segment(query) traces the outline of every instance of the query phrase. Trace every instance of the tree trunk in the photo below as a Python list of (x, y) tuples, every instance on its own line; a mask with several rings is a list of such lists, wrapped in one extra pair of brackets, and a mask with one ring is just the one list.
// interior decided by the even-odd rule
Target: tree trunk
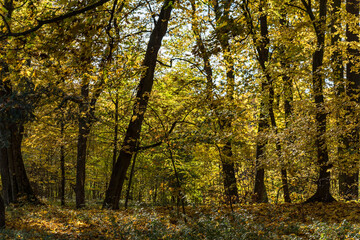
[[(218, 27), (217, 30), (217, 38), (223, 50), (226, 68), (227, 86), (227, 100), (230, 102), (225, 104), (232, 105), (235, 79), (233, 63), (230, 53), (230, 45), (229, 43), (230, 39), (227, 30), (222, 28), (222, 22), (227, 20), (229, 16), (229, 9), (225, 7), (228, 10), (221, 14), (220, 7), (217, 2), (215, 5), (216, 19)], [(225, 180), (223, 180), (226, 198), (227, 202), (231, 204), (239, 201), (238, 191), (235, 174), (235, 165), (232, 156), (231, 141), (227, 140), (223, 147), (219, 148), (220, 159), (222, 166), (222, 172)], [(196, 40), (196, 44), (203, 62), (204, 70), (206, 77), (206, 98), (210, 103), (210, 108), (216, 112), (216, 115), (220, 115), (218, 113), (217, 106), (213, 104), (214, 96), (213, 91), (214, 89), (212, 71), (210, 60), (211, 53), (206, 48), (201, 36), (201, 32), (195, 16), (196, 12), (196, 6), (194, 1), (192, 1), (192, 13), (193, 17), (192, 28)], [(219, 119), (220, 131), (230, 131), (232, 119), (227, 116), (218, 116)], [(230, 0), (227, 4), (231, 4)]]
[[(339, 17), (339, 12), (341, 9), (341, 0), (334, 0), (332, 3), (332, 10), (331, 15), (332, 19), (331, 28), (331, 37), (332, 35), (331, 44), (336, 49), (333, 53), (331, 57), (332, 63), (333, 75), (335, 90), (335, 94), (339, 102), (343, 98), (345, 93), (344, 76), (344, 70), (342, 58), (341, 53), (338, 49), (337, 45), (341, 42), (341, 38), (339, 33), (337, 33), (337, 28), (341, 28), (341, 23)], [(348, 191), (346, 183), (346, 174), (344, 170), (340, 170), (338, 178), (339, 182), (339, 195), (345, 199)], [(341, 165), (343, 166), (346, 160), (343, 156), (347, 149), (343, 147), (346, 134), (341, 133), (339, 137), (338, 144), (338, 157)], [(337, 125), (344, 124), (346, 120), (339, 112), (336, 117), (337, 117)]]
[(108, 189), (107, 189), (103, 206), (106, 208), (118, 209), (120, 197), (127, 170), (131, 162), (132, 155), (134, 154), (140, 136), (141, 128), (147, 106), (153, 85), (154, 75), (157, 57), (159, 49), (160, 49), (162, 40), (167, 31), (168, 23), (174, 3), (169, 0), (165, 0), (159, 16), (154, 28), (150, 36), (143, 64), (141, 65), (145, 68), (143, 76), (140, 81), (133, 109), (132, 117), (127, 129), (126, 133), (118, 158), (112, 173)]
[(60, 163), (61, 179), (60, 194), (61, 206), (65, 206), (65, 159), (64, 140), (64, 120), (62, 119), (60, 124), (61, 138), (62, 140), (60, 148)]
[(5, 226), (6, 221), (5, 214), (5, 204), (2, 196), (0, 194), (0, 229), (5, 228), (6, 224)]
[(224, 146), (220, 148), (221, 159), (222, 169), (224, 179), (223, 180), (225, 192), (226, 199), (229, 204), (232, 205), (233, 203), (237, 203), (239, 200), (237, 184), (235, 174), (235, 167), (233, 159), (231, 145), (230, 141), (228, 141)]
[(126, 192), (125, 202), (124, 207), (126, 210), (128, 207), (128, 202), (130, 198), (130, 194), (132, 181), (135, 169), (136, 160), (138, 152), (139, 151), (136, 151), (133, 157), (133, 161), (130, 173), (130, 178), (129, 176), (128, 184)]
[(7, 149), (5, 148), (1, 148), (0, 153), (0, 165), (1, 171), (2, 189), (2, 193), (5, 204), (7, 205), (12, 202), (15, 202), (15, 197), (13, 194), (12, 183), (10, 175), (8, 159), (7, 154)]
[[(268, 198), (265, 183), (265, 170), (262, 165), (261, 162), (261, 158), (263, 157), (264, 153), (265, 144), (258, 142), (257, 141), (256, 150), (255, 173), (255, 177), (254, 194), (253, 198), (254, 202), (261, 203), (266, 203), (268, 202)], [(258, 132), (260, 132), (264, 129), (268, 127), (267, 123), (264, 127), (264, 125), (262, 122), (266, 121), (260, 119), (259, 122), (259, 128)], [(261, 119), (261, 115), (260, 113), (260, 117)]]
[(12, 124), (4, 124), (8, 129), (1, 129), (3, 134), (4, 132), (7, 137), (8, 145), (4, 146), (0, 149), (1, 154), (0, 155), (1, 159), (0, 159), (3, 188), (3, 194), (6, 204), (13, 202), (17, 202), (21, 198), (25, 196), (27, 201), (34, 203), (39, 203), (39, 201), (36, 197), (31, 186), (28, 178), (26, 173), (21, 151), (21, 146), (23, 134), (23, 128), (22, 124), (10, 123)]
[(179, 213), (179, 201), (181, 201), (184, 222), (187, 223), (187, 220), (185, 216), (186, 215), (185, 206), (185, 198), (181, 184), (178, 172), (177, 173), (177, 168), (176, 168), (174, 156), (169, 143), (168, 141), (167, 145), (169, 153), (173, 168), (176, 180), (176, 195), (178, 211)]
[[(358, 166), (359, 150), (359, 133), (358, 129), (359, 121), (356, 117), (356, 112), (355, 105), (360, 103), (360, 97), (358, 96), (360, 87), (360, 75), (356, 69), (357, 63), (354, 63), (356, 57), (360, 56), (359, 50), (350, 46), (348, 48), (348, 54), (351, 59), (347, 64), (346, 71), (347, 81), (346, 88), (346, 92), (351, 102), (346, 107), (346, 118), (355, 120), (355, 128), (350, 130), (350, 133), (342, 137), (344, 146), (349, 155), (349, 159), (347, 159), (348, 167), (347, 171), (341, 171), (339, 178), (339, 194), (347, 200), (358, 200), (358, 190), (359, 170)], [(346, 0), (346, 11), (357, 19), (359, 18), (359, 0)], [(359, 43), (359, 36), (351, 30), (347, 24), (346, 29), (346, 38), (347, 42)]]
[[(288, 130), (290, 127), (290, 121), (292, 114), (292, 105), (293, 100), (292, 85), (292, 81), (290, 77), (286, 74), (285, 73), (282, 77), (282, 78), (284, 82), (284, 104), (285, 122), (285, 126)], [(283, 188), (284, 196), (284, 201), (289, 203), (291, 202), (290, 193), (287, 175), (287, 171), (286, 168), (282, 167), (281, 172), (281, 176)], [(289, 141), (292, 145), (293, 141), (293, 137), (289, 135)], [(281, 65), (284, 66), (284, 64)]]
[(112, 168), (114, 168), (116, 161), (118, 142), (118, 125), (119, 119), (118, 121), (119, 115), (119, 111), (118, 107), (119, 103), (119, 97), (118, 93), (116, 93), (116, 97), (114, 105), (115, 109), (115, 114), (114, 118), (115, 122), (114, 139), (113, 146), (113, 157)]
[[(220, 5), (218, 0), (214, 6), (216, 22), (216, 36), (222, 50), (226, 72), (226, 95), (222, 107), (227, 106), (227, 112), (231, 112), (234, 104), (234, 88), (235, 84), (234, 63), (231, 55), (230, 36), (229, 25), (230, 27), (230, 8), (233, 1), (227, 1)], [(222, 171), (225, 179), (223, 180), (227, 201), (232, 207), (232, 203), (237, 203), (239, 199), (237, 184), (235, 173), (235, 165), (233, 157), (231, 136), (224, 140), (224, 146), (220, 148)], [(231, 113), (224, 116), (220, 111), (219, 121), (220, 131), (227, 133), (226, 135), (232, 136), (232, 126), (233, 118)], [(209, 60), (205, 54), (203, 54), (204, 63)]]
[[(21, 150), (21, 145), (23, 137), (23, 122), (27, 119), (17, 119), (17, 117), (12, 115), (10, 111), (4, 110), (0, 116), (0, 159), (1, 175), (3, 190), (3, 196), (5, 204), (7, 204), (18, 201), (19, 198), (25, 196), (27, 201), (35, 203), (39, 202), (34, 193), (26, 173)], [(0, 100), (5, 110), (10, 101), (17, 101), (12, 90), (10, 83), (3, 79), (9, 74), (8, 65), (2, 61), (0, 62), (2, 69), (0, 75)], [(13, 109), (13, 111), (25, 111), (21, 109)]]
[[(293, 113), (292, 103), (293, 101), (293, 90), (292, 92), (293, 85), (291, 77), (289, 75), (288, 71), (290, 68), (289, 66), (290, 64), (286, 58), (284, 58), (286, 50), (286, 46), (280, 46), (280, 52), (281, 56), (280, 63), (283, 71), (282, 75), (284, 96), (284, 104), (285, 124), (285, 128), (290, 129), (292, 113)], [(282, 165), (281, 172), (281, 176), (283, 188), (284, 197), (284, 201), (289, 203), (291, 202), (290, 193), (286, 168)], [(280, 22), (281, 27), (286, 27), (286, 10), (282, 9), (281, 17), (279, 22)], [(293, 136), (289, 136), (289, 143), (292, 144), (293, 142)]]
[(85, 206), (85, 174), (86, 170), (85, 168), (86, 164), (87, 146), (87, 142), (91, 127), (91, 121), (89, 113), (89, 104), (88, 100), (89, 94), (89, 83), (86, 79), (81, 88), (81, 92), (82, 100), (79, 104), (79, 115), (78, 132), (77, 155), (77, 161), (76, 182), (76, 186), (75, 190), (76, 196), (76, 208), (81, 208)]
[[(268, 48), (269, 40), (268, 35), (267, 14), (263, 12), (263, 8), (266, 3), (266, 0), (261, 0), (259, 8), (260, 16), (260, 30), (261, 38), (258, 43), (255, 41), (257, 51), (258, 55), (258, 60), (261, 68), (265, 76), (261, 83), (261, 87), (262, 93), (260, 105), (260, 113), (258, 127), (258, 133), (260, 134), (269, 128), (269, 123), (265, 116), (271, 113), (272, 106), (270, 106), (270, 84), (272, 84), (272, 80), (267, 70), (267, 66), (266, 65), (269, 59), (269, 52)], [(265, 154), (265, 144), (259, 139), (256, 145), (255, 177), (254, 196), (254, 202), (268, 202), (268, 200), (265, 183), (265, 170), (261, 162)]]
[(329, 169), (332, 167), (329, 163), (328, 151), (325, 136), (327, 129), (326, 123), (327, 119), (327, 115), (324, 103), (323, 87), (324, 77), (322, 73), (325, 41), (326, 19), (326, 10), (327, 0), (319, 0), (319, 16), (317, 20), (314, 16), (312, 7), (303, 1), (305, 7), (313, 23), (313, 24), (317, 39), (317, 47), (313, 55), (312, 71), (313, 89), (314, 102), (316, 106), (315, 113), (316, 134), (315, 139), (315, 146), (317, 150), (317, 165), (319, 169), (319, 174), (317, 182), (317, 189), (314, 195), (305, 202), (330, 202), (335, 201), (330, 192), (330, 174)]

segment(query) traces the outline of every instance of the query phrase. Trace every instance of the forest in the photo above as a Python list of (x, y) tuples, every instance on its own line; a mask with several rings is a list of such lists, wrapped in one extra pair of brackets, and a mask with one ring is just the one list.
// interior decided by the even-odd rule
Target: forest
[(1, 185), (0, 208), (0, 238), (5, 239), (360, 239), (359, 169), (360, 151), (360, 0), (88, 0), (0, 0), (0, 165)]

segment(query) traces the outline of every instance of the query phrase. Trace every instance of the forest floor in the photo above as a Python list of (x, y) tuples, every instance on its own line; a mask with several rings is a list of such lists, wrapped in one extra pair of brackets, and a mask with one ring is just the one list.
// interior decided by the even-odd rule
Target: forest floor
[(6, 216), (7, 218), (6, 229), (0, 231), (0, 239), (360, 239), (360, 203), (345, 203), (339, 202), (328, 204), (315, 203), (311, 204), (269, 204), (235, 205), (232, 212), (228, 207), (208, 206), (196, 207), (186, 207), (186, 224), (183, 215), (178, 213), (176, 209), (164, 207), (135, 207), (130, 210), (113, 211), (109, 210), (102, 210), (98, 207), (90, 207), (80, 210), (69, 207), (61, 207), (48, 204), (41, 206), (26, 205), (7, 208)]

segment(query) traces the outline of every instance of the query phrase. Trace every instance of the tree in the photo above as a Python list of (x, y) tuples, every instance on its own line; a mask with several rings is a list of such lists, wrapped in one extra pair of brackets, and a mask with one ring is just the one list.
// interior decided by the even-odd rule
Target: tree
[(0, 154), (0, 163), (3, 193), (5, 204), (17, 201), (20, 197), (25, 196), (28, 201), (33, 202), (38, 202), (38, 201), (33, 191), (26, 173), (21, 150), (21, 145), (23, 137), (24, 124), (31, 119), (33, 107), (28, 103), (34, 101), (30, 94), (33, 90), (31, 83), (28, 79), (22, 78), (23, 81), (29, 84), (25, 89), (25, 94), (18, 94), (11, 85), (11, 72), (10, 68), (6, 62), (2, 61), (1, 64), (2, 66), (0, 82), (0, 100), (1, 104), (0, 115), (0, 131), (1, 135)]
[(5, 228), (6, 224), (5, 226), (6, 221), (5, 216), (5, 204), (3, 199), (1, 195), (0, 196), (0, 228)]
[[(347, 79), (345, 87), (347, 96), (349, 100), (346, 106), (345, 120), (351, 130), (341, 138), (344, 148), (342, 152), (345, 150), (348, 154), (346, 153), (348, 165), (347, 169), (341, 170), (339, 177), (339, 191), (341, 196), (348, 200), (357, 200), (358, 196), (358, 192), (359, 170), (358, 166), (359, 162), (359, 133), (358, 129), (359, 121), (356, 116), (356, 104), (360, 103), (359, 91), (360, 89), (360, 75), (357, 69), (357, 62), (356, 58), (360, 56), (360, 52), (355, 44), (359, 42), (359, 38), (356, 32), (356, 26), (358, 25), (359, 9), (359, 0), (348, 0), (346, 3), (346, 11), (350, 16), (350, 23), (347, 23), (346, 28), (346, 41), (349, 43), (347, 51), (349, 59), (346, 68), (346, 77)], [(342, 68), (335, 70), (339, 71), (343, 69)], [(350, 122), (354, 121), (354, 123)]]
[(231, 55), (232, 53), (230, 42), (230, 38), (232, 22), (230, 18), (230, 9), (233, 1), (228, 1), (224, 2), (215, 0), (214, 7), (216, 23), (215, 32), (216, 38), (220, 45), (224, 60), (226, 74), (226, 97), (222, 100), (222, 105), (227, 105), (228, 111), (222, 111), (219, 105), (217, 110), (220, 131), (225, 133), (225, 135), (231, 135), (225, 141), (220, 148), (220, 157), (222, 165), (222, 170), (224, 177), (224, 182), (225, 194), (229, 203), (235, 203), (239, 201), (238, 191), (235, 174), (235, 164), (233, 154), (231, 139), (233, 134), (231, 129), (233, 120), (232, 114), (234, 103), (235, 76), (234, 67), (234, 62)]
[(159, 16), (151, 33), (143, 63), (144, 71), (143, 76), (141, 77), (136, 96), (135, 102), (133, 106), (133, 111), (119, 155), (113, 170), (108, 188), (106, 192), (105, 199), (103, 205), (106, 208), (118, 209), (120, 197), (127, 170), (131, 162), (132, 157), (136, 150), (136, 147), (138, 143), (141, 131), (142, 124), (150, 96), (153, 84), (157, 57), (159, 49), (160, 49), (162, 40), (167, 31), (168, 23), (174, 3), (168, 0), (165, 0), (161, 9)]
[(312, 93), (314, 97), (315, 109), (315, 123), (316, 127), (315, 146), (317, 150), (317, 166), (319, 169), (319, 174), (317, 182), (317, 189), (315, 194), (309, 198), (306, 202), (330, 202), (335, 201), (330, 192), (330, 170), (332, 166), (329, 162), (328, 148), (326, 143), (327, 119), (327, 113), (325, 107), (324, 92), (323, 94), (324, 75), (322, 71), (323, 67), (325, 43), (326, 20), (327, 12), (327, 0), (319, 0), (318, 12), (320, 16), (316, 17), (314, 13), (314, 9), (310, 1), (301, 0), (312, 23), (316, 38), (316, 48), (313, 54), (312, 65), (312, 82), (313, 86)]
[[(281, 75), (283, 83), (284, 101), (285, 128), (290, 129), (291, 125), (291, 120), (293, 112), (293, 106), (292, 108), (293, 98), (293, 90), (292, 92), (293, 85), (292, 78), (288, 72), (290, 65), (289, 61), (291, 58), (286, 56), (287, 45), (281, 44), (279, 48), (280, 48), (279, 52), (280, 56), (280, 63), (283, 71)], [(291, 202), (290, 193), (286, 168), (282, 166), (281, 169), (281, 176), (283, 188), (284, 196), (284, 202)], [(281, 33), (286, 34), (285, 31), (287, 30), (286, 25), (286, 10), (282, 6), (280, 14), (281, 14), (279, 22), (282, 29)], [(292, 136), (289, 136), (289, 142), (292, 143), (293, 141)], [(277, 125), (272, 124), (274, 128)], [(277, 144), (280, 145), (279, 141)], [(280, 150), (278, 146), (278, 150)]]
[[(1, 64), (2, 73), (0, 99), (1, 97), (1, 127), (2, 139), (0, 159), (4, 198), (5, 203), (13, 202), (17, 200), (21, 195), (25, 194), (30, 201), (37, 201), (26, 173), (22, 157), (21, 148), (21, 144), (23, 137), (24, 123), (30, 120), (32, 110), (29, 104), (23, 104), (31, 109), (22, 109), (18, 104), (22, 105), (22, 101), (29, 103), (33, 103), (34, 99), (37, 95), (30, 91), (34, 90), (30, 79), (22, 78), (19, 80), (27, 82), (27, 89), (14, 89), (12, 84), (14, 71), (7, 61), (2, 61)], [(9, 37), (17, 37), (26, 36), (38, 30), (45, 25), (61, 21), (100, 6), (108, 1), (102, 0), (77, 10), (66, 13), (62, 15), (44, 20), (39, 20), (33, 25), (28, 25), (28, 29), (23, 30), (15, 24), (12, 24), (13, 12), (17, 7), (12, 0), (5, 0), (2, 4), (7, 13), (0, 13), (2, 31), (0, 34), (0, 40), (5, 43)], [(32, 7), (31, 2), (29, 5), (19, 7)], [(16, 92), (23, 90), (21, 96)], [(0, 53), (5, 57), (6, 53)], [(35, 15), (34, 11), (30, 14)], [(7, 50), (4, 47), (2, 51)]]
[[(270, 90), (269, 86), (272, 80), (267, 69), (267, 65), (269, 60), (269, 41), (268, 34), (267, 15), (264, 9), (266, 2), (267, 1), (261, 0), (259, 5), (260, 23), (260, 37), (257, 37), (253, 21), (248, 2), (245, 2), (241, 5), (246, 19), (248, 30), (252, 37), (255, 47), (259, 64), (264, 77), (261, 83), (261, 91), (259, 111), (258, 128), (258, 134), (259, 136), (270, 127), (268, 120), (270, 101), (269, 90)], [(263, 139), (258, 139), (256, 145), (255, 170), (255, 182), (253, 192), (255, 202), (268, 202), (268, 198), (265, 183), (265, 169), (262, 163), (265, 157), (265, 143)]]

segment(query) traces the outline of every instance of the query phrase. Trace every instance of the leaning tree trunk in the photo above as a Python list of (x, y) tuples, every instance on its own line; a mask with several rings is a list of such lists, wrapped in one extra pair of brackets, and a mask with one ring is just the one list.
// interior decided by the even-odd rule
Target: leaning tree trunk
[(327, 122), (327, 115), (325, 107), (323, 88), (324, 76), (322, 72), (324, 53), (325, 38), (326, 24), (327, 0), (319, 0), (319, 16), (317, 20), (314, 16), (312, 6), (306, 3), (306, 1), (302, 1), (313, 24), (317, 40), (315, 53), (313, 53), (312, 74), (313, 88), (313, 93), (315, 105), (315, 123), (316, 127), (315, 144), (317, 151), (317, 166), (319, 169), (319, 174), (317, 182), (317, 189), (314, 195), (305, 202), (330, 202), (335, 201), (330, 192), (330, 168), (328, 152), (325, 135), (327, 131), (326, 120)]
[(150, 37), (142, 66), (144, 67), (144, 73), (140, 81), (133, 109), (133, 113), (129, 124), (126, 133), (118, 158), (112, 172), (110, 182), (104, 199), (103, 207), (107, 208), (118, 209), (120, 197), (127, 170), (131, 162), (131, 159), (136, 150), (137, 143), (138, 143), (145, 112), (147, 107), (153, 84), (155, 68), (159, 49), (160, 49), (162, 40), (167, 31), (167, 28), (174, 2), (170, 0), (165, 0), (160, 13)]
[[(360, 103), (360, 97), (358, 96), (360, 87), (360, 75), (356, 67), (358, 65), (355, 59), (360, 56), (359, 50), (349, 45), (348, 52), (351, 59), (347, 64), (346, 71), (347, 83), (346, 88), (346, 92), (350, 100), (346, 110), (346, 117), (354, 120), (355, 124), (355, 128), (351, 129), (350, 133), (343, 137), (345, 148), (350, 153), (354, 152), (356, 154), (350, 154), (348, 161), (349, 163), (347, 171), (341, 171), (339, 178), (339, 185), (340, 195), (347, 200), (357, 200), (358, 196), (358, 190), (359, 170), (358, 166), (359, 150), (359, 137), (358, 126), (359, 122), (356, 116), (356, 112), (355, 105)], [(358, 21), (359, 15), (359, 0), (346, 0), (346, 11)], [(348, 24), (346, 28), (346, 41), (354, 43), (359, 43), (359, 39), (358, 34), (352, 31)]]

